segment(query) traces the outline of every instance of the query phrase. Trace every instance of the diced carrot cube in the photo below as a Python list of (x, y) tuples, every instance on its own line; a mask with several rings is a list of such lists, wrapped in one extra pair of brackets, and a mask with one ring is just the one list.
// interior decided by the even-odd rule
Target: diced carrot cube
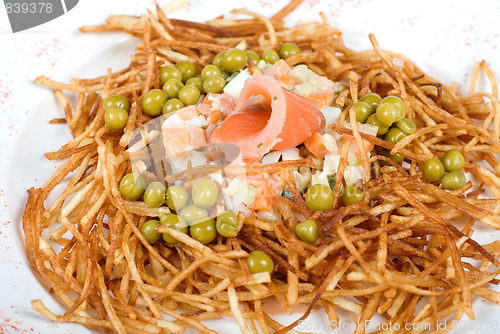
[(319, 109), (321, 109), (326, 106), (330, 104), (332, 101), (334, 96), (334, 92), (332, 91), (323, 90), (319, 90), (317, 91), (313, 91), (305, 96), (308, 99)]
[(196, 106), (187, 106), (177, 111), (176, 114), (184, 120), (189, 120), (198, 117), (198, 111)]
[(247, 175), (247, 182), (258, 191), (253, 202), (248, 205), (247, 207), (252, 210), (272, 210), (274, 202), (274, 197), (279, 193), (279, 188), (276, 182), (272, 179), (268, 177), (262, 177), (262, 175)]
[(291, 69), (291, 67), (286, 61), (282, 60), (278, 60), (278, 61), (274, 63), (273, 68), (274, 73), (278, 75), (280, 75), (287, 74)]
[(167, 152), (170, 156), (175, 156), (188, 150), (187, 145), (181, 142), (179, 138), (172, 138), (165, 143), (165, 148)]
[(171, 139), (176, 138), (183, 144), (189, 144), (188, 129), (185, 127), (180, 127), (176, 128), (168, 128), (163, 134), (164, 137), (166, 141), (170, 140)]
[(291, 88), (300, 83), (299, 82), (292, 78), (290, 75), (286, 74), (282, 74), (275, 77), (278, 82), (283, 86), (289, 88)]
[[(205, 98), (202, 103), (200, 103), (197, 107), (198, 113), (207, 117), (207, 116), (211, 111), (211, 101), (207, 100), (207, 98)], [(204, 102), (206, 101), (207, 103)]]
[(194, 129), (189, 129), (189, 144), (195, 147), (199, 147), (207, 145), (206, 144), (205, 131), (199, 128), (192, 128)]
[(313, 154), (318, 158), (323, 159), (328, 152), (328, 151), (322, 140), (322, 135), (317, 132), (315, 132), (311, 137), (304, 142), (305, 147)]
[(215, 124), (221, 119), (221, 115), (220, 111), (214, 110), (212, 111), (211, 111), (209, 115), (207, 120), (209, 124)]

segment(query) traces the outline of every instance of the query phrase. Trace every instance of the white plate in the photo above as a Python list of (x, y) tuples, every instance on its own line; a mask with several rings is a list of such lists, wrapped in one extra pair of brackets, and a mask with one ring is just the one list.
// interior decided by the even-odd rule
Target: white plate
[[(79, 325), (51, 323), (31, 310), (30, 299), (41, 299), (55, 312), (61, 314), (64, 310), (48, 293), (44, 284), (35, 278), (24, 254), (20, 221), (28, 187), (42, 185), (56, 165), (43, 158), (43, 153), (56, 149), (67, 141), (69, 135), (64, 125), (48, 125), (48, 120), (61, 116), (61, 111), (57, 106), (50, 91), (30, 83), (37, 75), (46, 75), (59, 81), (68, 81), (70, 77), (90, 77), (102, 75), (107, 67), (120, 68), (126, 65), (135, 44), (120, 34), (109, 33), (103, 34), (81, 35), (76, 29), (85, 24), (99, 24), (110, 13), (141, 14), (146, 4), (152, 10), (152, 2), (82, 0), (72, 11), (60, 18), (24, 33), (9, 34), (6, 20), (0, 20), (0, 43), (11, 46), (10, 52), (3, 55), (0, 65), (0, 108), (2, 115), (0, 130), (1, 166), (7, 171), (0, 174), (0, 233), (0, 269), (2, 273), (0, 307), (0, 332), (9, 333), (89, 333), (90, 331)], [(320, 20), (316, 12), (323, 11), (330, 17), (331, 24), (343, 30), (347, 46), (358, 50), (369, 48), (368, 33), (373, 31), (382, 48), (405, 54), (436, 78), (447, 84), (457, 81), (461, 92), (466, 92), (468, 80), (474, 61), (486, 60), (500, 78), (500, 62), (497, 57), (500, 46), (498, 18), (500, 14), (499, 2), (491, 0), (472, 7), (471, 1), (436, 1), (426, 0), (409, 2), (393, 0), (371, 1), (325, 1), (309, 0), (288, 18), (291, 24)], [(246, 7), (270, 17), (288, 1), (235, 1), (229, 2), (198, 0), (176, 13), (175, 17), (201, 21), (216, 17), (231, 8)], [(495, 320), (500, 306), (476, 298), (474, 304), (477, 320), (473, 322), (464, 321), (452, 333), (497, 333)], [(331, 332), (324, 326), (328, 321), (322, 314), (316, 314), (301, 328), (320, 333)], [(208, 321), (208, 326), (223, 333), (240, 331), (232, 320)], [(478, 235), (483, 239), (500, 238), (499, 234), (482, 228)], [(345, 330), (334, 333), (350, 333), (350, 319), (344, 319)], [(0, 15), (6, 15), (2, 8)]]

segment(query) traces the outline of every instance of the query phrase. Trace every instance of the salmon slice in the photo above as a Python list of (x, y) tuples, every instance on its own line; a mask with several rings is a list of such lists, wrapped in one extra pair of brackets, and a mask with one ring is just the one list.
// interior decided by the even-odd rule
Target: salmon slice
[(244, 159), (249, 162), (253, 162), (259, 159), (265, 154), (272, 150), (279, 150), (299, 145), (309, 138), (315, 132), (322, 127), (323, 117), (319, 109), (310, 101), (284, 88), (272, 76), (262, 75), (247, 80), (235, 107), (235, 112), (227, 117), (212, 133), (210, 139), (211, 143), (231, 143), (240, 147)]

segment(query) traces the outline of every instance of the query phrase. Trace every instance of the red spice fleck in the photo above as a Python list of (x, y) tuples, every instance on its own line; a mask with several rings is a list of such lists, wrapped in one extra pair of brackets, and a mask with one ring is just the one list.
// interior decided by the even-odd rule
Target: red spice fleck
[(41, 40), (35, 43), (35, 48), (33, 49), (39, 51), (33, 54), (38, 58), (46, 58), (47, 61), (53, 61), (49, 64), (54, 68), (62, 56), (64, 51), (68, 48), (68, 44), (64, 42), (59, 41), (56, 37), (51, 40)]
[(8, 100), (12, 91), (3, 85), (2, 81), (0, 81), (0, 102), (1, 104), (5, 104)]
[[(0, 311), (0, 334), (26, 333), (29, 333), (29, 330), (24, 329), (19, 327), (23, 326), (23, 322), (20, 321), (12, 318), (6, 314), (4, 312)], [(31, 332), (33, 332), (33, 329), (31, 329)]]
[(267, 8), (272, 8), (272, 4), (268, 1), (259, 0), (257, 1), (260, 7), (262, 8), (269, 7)]

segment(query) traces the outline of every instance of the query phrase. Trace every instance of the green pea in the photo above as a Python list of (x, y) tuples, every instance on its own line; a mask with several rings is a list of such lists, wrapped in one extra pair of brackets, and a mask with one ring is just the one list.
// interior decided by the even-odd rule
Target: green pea
[(364, 102), (368, 104), (372, 108), (372, 112), (375, 112), (378, 106), (382, 99), (377, 93), (368, 93), (364, 95), (359, 99), (360, 102)]
[(376, 115), (380, 122), (387, 126), (391, 126), (395, 122), (399, 121), (405, 118), (406, 114), (406, 108), (403, 101), (399, 97), (395, 96), (388, 96), (383, 99), (378, 106), (376, 111)]
[(162, 205), (165, 201), (165, 198), (166, 188), (161, 182), (155, 181), (149, 184), (143, 196), (144, 198), (144, 202), (150, 207), (158, 207)]
[(246, 67), (247, 61), (247, 57), (244, 51), (237, 48), (233, 48), (228, 50), (224, 55), (221, 63), (224, 70), (231, 73), (241, 70)]
[(465, 160), (463, 155), (459, 150), (455, 149), (451, 149), (443, 156), (441, 160), (444, 166), (444, 167), (448, 172), (461, 170), (465, 165)]
[(222, 60), (224, 56), (227, 51), (226, 50), (218, 53), (213, 59), (212, 64), (216, 66), (217, 67), (221, 68), (222, 66)]
[(342, 199), (344, 206), (347, 206), (354, 203), (362, 202), (364, 197), (364, 193), (361, 189), (354, 185), (350, 185), (345, 187), (342, 195)]
[(110, 108), (117, 108), (126, 110), (128, 112), (130, 109), (130, 103), (128, 99), (123, 96), (118, 94), (114, 94), (107, 97), (103, 102), (103, 109), (106, 110)]
[(342, 92), (346, 90), (346, 88), (343, 84), (339, 82), (335, 82), (334, 85), (334, 92), (337, 96), (338, 95)]
[(145, 114), (151, 116), (156, 116), (161, 114), (163, 104), (167, 101), (167, 97), (163, 91), (159, 89), (152, 89), (142, 98), (141, 103), (142, 109)]
[(201, 74), (201, 78), (202, 80), (206, 80), (209, 77), (214, 74), (219, 75), (221, 75), (221, 69), (213, 65), (207, 65), (202, 69)]
[(203, 84), (203, 79), (200, 77), (194, 77), (187, 80), (185, 85), (188, 86), (190, 85), (196, 87), (200, 92), (202, 94), (204, 93)]
[(194, 204), (200, 207), (204, 208), (208, 208), (215, 204), (217, 200), (218, 196), (218, 188), (217, 184), (213, 181), (208, 179), (204, 179), (199, 181), (193, 186), (191, 196)]
[(203, 83), (203, 88), (205, 92), (210, 93), (208, 92), (217, 93), (221, 93), (225, 86), (225, 81), (223, 77), (219, 75), (214, 74), (207, 78)]
[(163, 86), (163, 91), (168, 98), (177, 98), (179, 94), (179, 92), (184, 86), (184, 84), (180, 81), (176, 79), (168, 79)]
[(397, 127), (405, 133), (407, 134), (411, 134), (415, 132), (416, 130), (416, 126), (414, 122), (411, 120), (406, 118), (402, 120), (395, 123), (396, 127)]
[(305, 195), (305, 202), (308, 208), (313, 211), (317, 211), (328, 210), (332, 208), (334, 201), (334, 194), (331, 188), (325, 185), (321, 184), (317, 184), (310, 187), (307, 191)]
[(105, 112), (104, 119), (106, 126), (112, 130), (119, 130), (123, 129), (126, 125), (128, 120), (128, 114), (126, 110), (112, 107), (113, 108), (108, 108)]
[(182, 75), (181, 71), (177, 68), (173, 66), (165, 66), (159, 69), (159, 79), (162, 85), (163, 84), (167, 82), (167, 81), (171, 79), (175, 79), (179, 81), (182, 81)]
[(141, 226), (140, 231), (141, 233), (144, 237), (150, 244), (154, 244), (155, 243), (161, 239), (161, 235), (157, 230), (158, 224), (159, 226), (159, 221), (157, 220), (148, 220)]
[(134, 201), (140, 198), (143, 194), (147, 186), (145, 178), (141, 175), (134, 173), (129, 173), (123, 176), (119, 184), (119, 190), (122, 196), (127, 200)]
[(367, 124), (373, 125), (378, 127), (378, 129), (377, 136), (381, 136), (387, 133), (389, 129), (389, 127), (380, 122), (377, 117), (375, 113), (373, 113), (367, 118), (366, 123)]
[(386, 126), (390, 127), (395, 121), (396, 117), (394, 111), (389, 103), (385, 105), (381, 105), (377, 108), (376, 115), (380, 122)]
[(280, 59), (280, 58), (277, 52), (273, 50), (267, 49), (269, 50), (264, 50), (261, 55), (262, 59), (266, 62), (270, 64), (273, 64)]
[(179, 211), (183, 208), (185, 207), (189, 200), (189, 195), (187, 191), (184, 187), (178, 186), (170, 186), (166, 191), (166, 203), (168, 207), (172, 210)]
[(364, 102), (358, 102), (353, 105), (356, 110), (356, 121), (361, 123), (365, 123), (367, 119), (373, 112), (371, 106)]
[(460, 189), (465, 186), (466, 182), (466, 178), (464, 173), (463, 172), (459, 170), (455, 170), (450, 172), (442, 177), (441, 184), (444, 189), (451, 190), (455, 190)]
[(238, 218), (232, 211), (226, 211), (218, 215), (216, 222), (216, 228), (219, 234), (225, 237), (231, 238), (232, 237), (236, 237), (238, 233), (237, 232)]
[(204, 209), (197, 206), (193, 204), (192, 204), (185, 206), (180, 212), (180, 216), (185, 219), (188, 223), (192, 223), (196, 220), (203, 217), (207, 217), (208, 216), (208, 212)]
[(389, 142), (395, 144), (401, 140), (402, 138), (406, 137), (406, 135), (403, 131), (396, 127), (391, 127), (386, 134), (385, 133), (384, 139)]
[[(399, 154), (391, 155), (389, 150), (382, 148), (378, 154), (387, 157), (393, 161), (398, 164), (401, 164), (404, 160), (405, 157), (403, 155)], [(389, 164), (389, 163), (385, 161), (381, 161), (382, 166), (383, 165), (385, 165)]]
[(161, 213), (159, 217), (160, 223), (164, 220), (169, 216), (174, 215), (174, 213), (168, 212), (164, 212), (166, 213)]
[(184, 86), (184, 87), (180, 89), (178, 96), (179, 100), (186, 105), (193, 105), (197, 103), (201, 95), (199, 90), (194, 86)]
[[(183, 218), (173, 214), (168, 214), (170, 215), (164, 215), (160, 216), (160, 224), (165, 226), (168, 227), (176, 229), (186, 234), (188, 233), (188, 226), (186, 222)], [(167, 233), (163, 233), (163, 238), (165, 242), (172, 244), (178, 244), (176, 243), (180, 242), (171, 235)]]
[(388, 157), (393, 161), (398, 164), (400, 164), (404, 161), (405, 157), (402, 155), (398, 153), (397, 153), (393, 155), (389, 154), (389, 156)]
[(293, 43), (284, 43), (279, 49), (278, 54), (279, 52), (279, 55), (282, 59), (286, 59), (294, 55), (301, 53), (301, 49), (300, 48), (297, 44)]
[(247, 266), (250, 273), (253, 274), (262, 272), (266, 272), (272, 273), (274, 269), (274, 263), (272, 259), (265, 253), (261, 251), (252, 251), (246, 259)]
[(182, 76), (182, 82), (186, 82), (189, 78), (195, 77), (197, 75), (197, 71), (196, 67), (192, 62), (188, 61), (180, 61), (174, 66), (181, 72)]
[(216, 226), (215, 222), (212, 218), (206, 217), (202, 217), (195, 220), (190, 227), (190, 235), (195, 239), (204, 244), (210, 243), (212, 241), (216, 238), (217, 234)]
[(250, 50), (246, 50), (245, 53), (248, 59), (249, 58), (254, 64), (258, 64), (259, 63), (261, 59), (258, 54), (254, 51)]
[(319, 236), (317, 223), (313, 220), (309, 219), (300, 223), (295, 226), (295, 232), (298, 237), (303, 241), (308, 243), (311, 244), (315, 243)]
[(174, 114), (177, 110), (184, 108), (184, 104), (178, 99), (174, 98), (170, 99), (166, 102), (165, 103), (162, 108), (162, 114), (167, 118)]
[(433, 158), (425, 161), (423, 165), (423, 176), (429, 181), (434, 182), (440, 180), (445, 174), (445, 169), (441, 161), (437, 158)]

